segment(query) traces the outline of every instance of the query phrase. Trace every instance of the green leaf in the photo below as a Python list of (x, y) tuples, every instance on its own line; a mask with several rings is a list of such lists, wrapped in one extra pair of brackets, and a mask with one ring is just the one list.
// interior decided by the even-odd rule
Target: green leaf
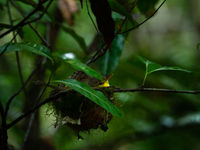
[(145, 77), (144, 76), (143, 86), (145, 82), (148, 75), (154, 72), (163, 71), (180, 71), (188, 73), (192, 73), (193, 72), (179, 67), (177, 67), (163, 66), (154, 62), (150, 61), (147, 59), (140, 56), (138, 56), (139, 60), (145, 64), (146, 68)]
[(86, 43), (85, 42), (84, 38), (83, 38), (76, 33), (73, 29), (63, 26), (62, 25), (63, 30), (72, 36), (83, 50), (84, 51), (86, 51), (87, 47)]
[[(15, 0), (25, 4), (30, 6), (34, 8), (38, 7), (38, 2), (35, 2), (35, 0)], [(39, 11), (40, 11), (44, 10), (44, 6), (40, 5)], [(44, 2), (44, 5), (46, 2), (48, 1)]]
[(124, 5), (122, 5), (118, 2), (115, 0), (108, 0), (110, 6), (112, 10), (122, 15), (127, 17), (131, 22), (132, 23), (134, 23), (133, 17), (132, 16), (130, 12), (129, 13), (127, 9), (122, 6)]
[(104, 55), (100, 61), (100, 65), (102, 74), (108, 76), (117, 68), (120, 58), (123, 48), (125, 40), (124, 36), (122, 35), (117, 35), (117, 36), (114, 40), (112, 44), (112, 46), (111, 50), (107, 50), (106, 54)]
[(16, 0), (18, 1), (31, 6), (36, 7), (37, 5), (37, 3), (32, 0)]
[(146, 65), (146, 70), (147, 74), (150, 74), (157, 71), (180, 71), (190, 73), (193, 72), (179, 67), (175, 67), (163, 66), (154, 62), (150, 61), (147, 59), (140, 56), (137, 57)]
[(34, 53), (38, 55), (44, 56), (45, 57), (49, 59), (53, 62), (53, 60), (50, 53), (50, 50), (46, 47), (45, 46), (34, 43), (8, 43), (2, 46), (0, 46), (0, 55), (3, 52), (7, 45), (8, 45), (8, 46), (5, 52), (6, 53), (18, 51), (26, 51)]
[(96, 78), (100, 80), (103, 80), (103, 77), (97, 72), (93, 69), (81, 62), (80, 60), (76, 59), (66, 59), (65, 62), (69, 64), (75, 69), (80, 70), (87, 74), (88, 76)]
[(137, 5), (139, 9), (141, 12), (142, 13), (147, 16), (148, 16), (152, 15), (152, 11), (153, 13), (155, 9), (155, 5), (160, 1), (158, 0), (139, 0), (138, 2), (137, 0)]
[(68, 79), (70, 80), (58, 80), (54, 82), (61, 83), (62, 83), (66, 85), (72, 89), (78, 92), (86, 97), (95, 103), (103, 108), (109, 112), (113, 115), (116, 116), (120, 116), (121, 114), (120, 110), (108, 100), (102, 92), (98, 91), (97, 91), (93, 89), (88, 85), (84, 83), (82, 83), (72, 79)]
[[(40, 20), (41, 21), (45, 21), (52, 22), (52, 18), (51, 17), (48, 13), (47, 11), (42, 17)], [(41, 11), (39, 11), (35, 13), (29, 18), (33, 19), (36, 19), (40, 17), (43, 12)], [(26, 11), (27, 15), (31, 12), (27, 11), (27, 13)]]

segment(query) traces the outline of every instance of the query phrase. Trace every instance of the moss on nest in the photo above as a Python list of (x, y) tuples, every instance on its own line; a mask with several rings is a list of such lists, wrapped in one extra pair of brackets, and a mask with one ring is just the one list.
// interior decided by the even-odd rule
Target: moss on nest
[[(107, 125), (112, 118), (112, 115), (98, 105), (93, 102), (87, 98), (73, 90), (69, 90), (62, 94), (56, 99), (51, 102), (50, 105), (52, 106), (57, 119), (56, 120), (62, 121), (62, 122), (70, 127), (75, 131), (79, 133), (81, 131), (89, 131), (90, 129), (94, 129), (101, 128), (104, 132), (108, 129)], [(110, 101), (112, 102), (112, 94), (109, 94), (103, 90), (101, 90)], [(51, 91), (51, 95), (53, 95), (59, 92), (59, 90), (58, 89)]]

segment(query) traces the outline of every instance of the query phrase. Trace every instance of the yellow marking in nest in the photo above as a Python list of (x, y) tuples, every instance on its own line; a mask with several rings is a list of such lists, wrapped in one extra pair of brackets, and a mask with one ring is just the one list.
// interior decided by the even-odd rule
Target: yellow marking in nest
[(107, 80), (102, 84), (98, 86), (100, 87), (109, 87), (110, 85), (108, 80)]
[(104, 80), (103, 84), (100, 84), (99, 87), (110, 87), (109, 80), (112, 76), (111, 74), (106, 80), (105, 78), (105, 82)]

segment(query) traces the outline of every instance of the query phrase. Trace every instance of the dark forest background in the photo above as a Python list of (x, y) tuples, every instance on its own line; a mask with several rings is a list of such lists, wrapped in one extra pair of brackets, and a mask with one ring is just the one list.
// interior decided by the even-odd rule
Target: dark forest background
[[(0, 0), (0, 105), (1, 121), (0, 140), (2, 150), (8, 145), (7, 149), (34, 150), (131, 150), (200, 150), (200, 145), (200, 91), (200, 1), (194, 0), (169, 0), (165, 1), (153, 0), (108, 0), (108, 6), (94, 0), (38, 0)], [(74, 86), (80, 84), (74, 81), (72, 87), (68, 86), (73, 82), (69, 78), (77, 69), (87, 73), (87, 83), (94, 89), (100, 85), (95, 83), (97, 79), (101, 79), (101, 84), (109, 78), (109, 85), (108, 90), (112, 91), (114, 102), (107, 104), (98, 104), (90, 94), (87, 100), (91, 103), (96, 103), (108, 113), (114, 115), (107, 125), (108, 129), (105, 133), (100, 128), (78, 133), (77, 129), (73, 129), (63, 123), (50, 104), (47, 102), (36, 108), (34, 108), (49, 98), (52, 88), (46, 84), (54, 86), (64, 84), (77, 91)], [(73, 94), (66, 106), (70, 104), (76, 98)], [(115, 35), (106, 34), (115, 29)], [(114, 29), (110, 24), (113, 19), (115, 24)], [(73, 79), (83, 82), (78, 76)], [(90, 91), (89, 87), (81, 86), (82, 88)], [(89, 70), (85, 64), (90, 61)], [(97, 22), (100, 18), (107, 21)], [(107, 10), (112, 9), (112, 16)], [(78, 92), (85, 96), (82, 90)], [(93, 60), (95, 53), (98, 57)], [(95, 15), (94, 10), (99, 11)], [(91, 117), (92, 122), (96, 119)], [(108, 96), (104, 93), (109, 100)]]

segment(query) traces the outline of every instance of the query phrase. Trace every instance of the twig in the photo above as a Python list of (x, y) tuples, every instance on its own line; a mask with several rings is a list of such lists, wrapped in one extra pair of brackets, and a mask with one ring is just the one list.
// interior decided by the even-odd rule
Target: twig
[[(97, 50), (95, 54), (87, 61), (86, 65), (89, 65), (97, 60), (97, 58), (101, 51), (105, 51), (104, 50), (103, 47), (105, 46), (105, 43), (103, 43), (99, 50)], [(103, 50), (102, 50), (102, 49), (103, 49)]]
[(24, 89), (27, 84), (31, 79), (33, 75), (34, 75), (38, 68), (36, 68), (36, 69), (32, 71), (32, 72), (24, 83), (21, 87), (21, 88), (18, 89), (9, 99), (6, 105), (5, 113), (6, 117), (11, 103), (16, 96)]
[(128, 89), (124, 89), (113, 87), (111, 87), (111, 91), (114, 93), (129, 92), (134, 92), (132, 93), (137, 92), (155, 92), (170, 93), (176, 93), (189, 94), (193, 94), (195, 95), (200, 94), (200, 90), (195, 91), (191, 90), (176, 90), (170, 89), (154, 88), (142, 88)]
[(98, 34), (99, 32), (99, 31), (90, 13), (88, 5), (88, 0), (86, 0), (86, 6), (89, 17), (93, 24), (93, 25), (95, 28)]
[[(122, 22), (116, 34), (119, 34), (121, 32), (122, 28), (126, 22), (128, 18), (126, 15), (125, 18)], [(134, 9), (136, 4), (136, 0), (134, 0), (130, 9), (129, 8), (129, 12), (130, 12)]]
[[(31, 29), (35, 32), (38, 37), (39, 37), (43, 44), (49, 48), (50, 48), (50, 45), (48, 43), (37, 30), (38, 29), (36, 29), (31, 25), (33, 24), (28, 24)], [(24, 17), (25, 17), (24, 14), (23, 10), (14, 2), (16, 1), (10, 0), (12, 4), (18, 11), (19, 13), (20, 11), (20, 14)]]
[(32, 23), (42, 18), (48, 8), (52, 2), (52, 0), (50, 0), (50, 1), (45, 9), (41, 15), (38, 15), (40, 16), (30, 21), (26, 21), (39, 10), (40, 10), (41, 6), (44, 2), (45, 2), (47, 1), (42, 2), (40, 0), (37, 6), (33, 11), (28, 14), (30, 15), (28, 15), (21, 21), (17, 24), (7, 31), (1, 34), (0, 37), (1, 38), (13, 31), (28, 24)]
[[(32, 113), (28, 126), (28, 127), (25, 134), (24, 140), (22, 145), (21, 150), (23, 150), (27, 141), (29, 135), (31, 131), (32, 125), (34, 121), (35, 117), (35, 113), (36, 112)], [(51, 73), (51, 74), (46, 85), (45, 86), (38, 96), (38, 99), (37, 97), (35, 105), (37, 105), (40, 101), (46, 90), (50, 82), (53, 75), (53, 73)]]
[[(16, 53), (17, 66), (18, 70), (20, 79), (22, 86), (24, 83), (24, 79), (23, 78), (21, 66), (20, 61), (19, 54), (17, 51)], [(25, 95), (26, 95), (25, 89), (24, 91)]]
[(8, 139), (7, 130), (6, 126), (7, 126), (6, 122), (6, 118), (3, 106), (1, 102), (0, 103), (0, 110), (1, 120), (0, 135), (0, 149), (7, 150), (8, 149), (8, 145), (7, 140)]
[[(30, 24), (37, 21), (38, 20), (40, 20), (44, 15), (53, 1), (54, 0), (49, 0), (49, 2), (43, 11), (39, 16), (39, 17), (32, 20), (28, 21), (23, 24), (23, 26), (29, 24)], [(41, 3), (40, 5), (42, 5)], [(40, 8), (40, 7), (39, 6), (39, 8)]]
[[(16, 51), (16, 55), (17, 65), (18, 70), (20, 79), (22, 86), (24, 83), (24, 81), (21, 68), (20, 60), (18, 51)], [(7, 0), (6, 6), (7, 5), (8, 14), (11, 26), (13, 26), (13, 21), (10, 9), (9, 2), (11, 0)], [(17, 42), (16, 38), (14, 38), (14, 42), (16, 43)], [(24, 88), (24, 93), (26, 97), (26, 92)], [(13, 30), (13, 38), (15, 34)]]
[(20, 22), (16, 25), (12, 27), (12, 28), (5, 32), (0, 35), (0, 38), (4, 37), (4, 36), (13, 31), (20, 27), (21, 27), (27, 24), (26, 22), (25, 24), (26, 20), (27, 20), (34, 14), (38, 11), (40, 7), (38, 3), (38, 6), (30, 13), (28, 14), (30, 15), (28, 15)]
[(16, 32), (15, 34), (8, 44), (7, 43), (3, 50), (0, 54), (1, 57), (4, 53), (5, 53), (7, 49), (16, 37), (18, 33)]
[(65, 93), (66, 93), (67, 90), (62, 90), (64, 91), (61, 91), (58, 93), (48, 98), (44, 101), (39, 104), (27, 112), (20, 116), (9, 124), (8, 124), (6, 128), (9, 129), (10, 128), (20, 121), (24, 118), (28, 116), (34, 112), (39, 108), (44, 105), (56, 99), (61, 95)]
[(164, 4), (166, 1), (167, 0), (164, 0), (160, 5), (154, 12), (154, 13), (147, 18), (143, 21), (135, 26), (125, 31), (118, 33), (119, 34), (123, 34), (131, 31), (139, 27), (145, 23), (155, 15), (158, 11)]

